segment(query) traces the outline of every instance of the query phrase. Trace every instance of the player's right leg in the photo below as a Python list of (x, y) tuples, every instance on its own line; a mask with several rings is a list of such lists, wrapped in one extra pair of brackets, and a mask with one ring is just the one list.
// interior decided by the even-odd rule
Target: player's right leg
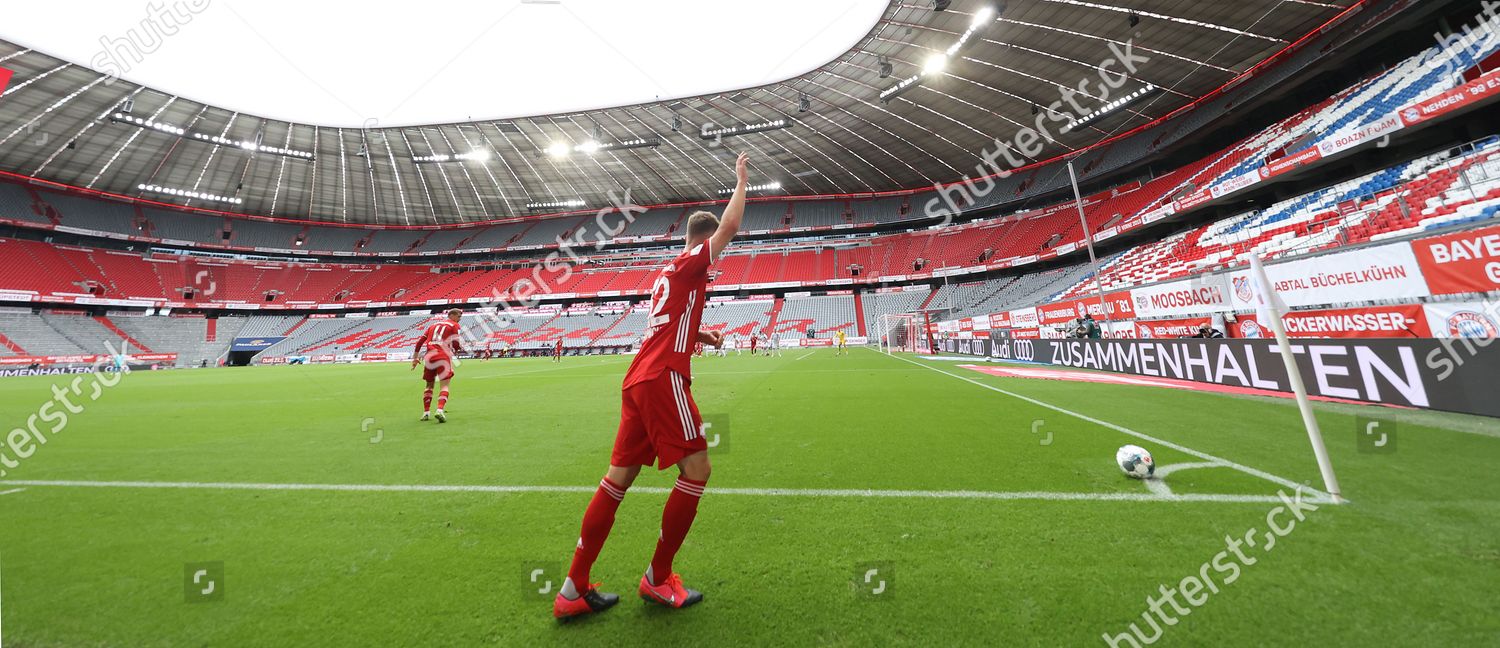
[(568, 576), (554, 602), (554, 617), (562, 621), (600, 612), (616, 604), (619, 599), (618, 595), (598, 591), (599, 584), (590, 581), (590, 571), (609, 535), (619, 506), (643, 465), (651, 464), (657, 456), (645, 429), (645, 421), (638, 410), (633, 389), (623, 392), (621, 419), (608, 471), (597, 489), (586, 510)]
[[(434, 383), (435, 379), (432, 377), (424, 377), (425, 383), (426, 384), (423, 397), (423, 404), (424, 410), (419, 420), (426, 421), (430, 419), (431, 403), (433, 399), (434, 389)], [(428, 374), (428, 371), (423, 372)]]
[(626, 492), (640, 471), (640, 466), (619, 466), (611, 465), (586, 510), (581, 526), (580, 535), (568, 576), (554, 602), (554, 617), (563, 622), (604, 611), (618, 603), (618, 594), (602, 592), (598, 590), (601, 583), (590, 583), (589, 571), (597, 558), (612, 528), (618, 508)]

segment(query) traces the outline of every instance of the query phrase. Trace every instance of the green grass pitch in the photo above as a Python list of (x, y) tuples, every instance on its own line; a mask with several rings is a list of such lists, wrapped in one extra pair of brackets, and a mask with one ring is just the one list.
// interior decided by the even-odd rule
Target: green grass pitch
[[(675, 567), (707, 601), (678, 613), (645, 607), (635, 596), (675, 471), (646, 470), (626, 499), (593, 576), (625, 599), (602, 617), (562, 627), (552, 621), (546, 588), (570, 558), (583, 509), (608, 460), (627, 357), (469, 361), (460, 369), (446, 424), (419, 423), (420, 381), (404, 364), (139, 372), (126, 376), (0, 479), (0, 610), (4, 646), (747, 645), (1095, 645), (1141, 621), (1149, 598), (1197, 573), (1235, 537), (1264, 530), (1284, 484), (1322, 484), (1293, 402), (1142, 387), (994, 378), (948, 363), (855, 349), (847, 358), (825, 351), (697, 359), (693, 392), (719, 437), (710, 489)], [(1345, 405), (1318, 405), (1318, 416), (1349, 504), (1320, 506), (1210, 597), (1166, 629), (1160, 645), (1500, 645), (1500, 588), (1500, 425), (1488, 419)], [(1162, 468), (1215, 457), (1286, 483), (1223, 466), (1176, 470), (1160, 481), (1170, 496), (1123, 476), (1113, 463), (1114, 450), (1128, 442), (1146, 446)], [(67, 378), (0, 380), (4, 431), (23, 425)], [(1397, 435), (1393, 453), (1360, 452), (1359, 416), (1378, 418)], [(213, 563), (214, 596), (200, 601), (187, 581), (199, 563)]]

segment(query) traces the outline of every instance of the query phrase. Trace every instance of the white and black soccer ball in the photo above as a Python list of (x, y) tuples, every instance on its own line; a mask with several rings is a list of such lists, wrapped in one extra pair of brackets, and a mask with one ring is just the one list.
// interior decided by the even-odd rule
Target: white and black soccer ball
[(1122, 447), (1117, 451), (1116, 458), (1117, 464), (1124, 473), (1129, 477), (1137, 479), (1146, 479), (1153, 476), (1155, 468), (1154, 461), (1150, 453), (1143, 448), (1135, 445), (1127, 445)]

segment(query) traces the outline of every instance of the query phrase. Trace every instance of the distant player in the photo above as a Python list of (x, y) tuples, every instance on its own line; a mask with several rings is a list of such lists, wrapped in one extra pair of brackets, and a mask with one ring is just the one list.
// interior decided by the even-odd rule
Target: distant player
[(780, 334), (770, 333), (768, 336), (768, 355), (773, 355), (776, 357), (782, 357), (782, 352)]
[(563, 340), (560, 336), (555, 343), (553, 354), (553, 362), (560, 362), (563, 354)]
[[(440, 423), (446, 423), (445, 407), (449, 397), (449, 384), (454, 375), (458, 355), (464, 353), (460, 344), (460, 320), (463, 312), (458, 309), (450, 309), (446, 318), (429, 326), (419, 340), (414, 350), (411, 366), (414, 370), (420, 362), (424, 365), (423, 379), (426, 384), (423, 400), (424, 411), (419, 420), (426, 421), (433, 417)], [(431, 411), (435, 380), (440, 387), (436, 412)], [(422, 354), (426, 346), (426, 355)]]
[(835, 332), (836, 355), (847, 355), (846, 340), (846, 333), (841, 329)]
[(757, 354), (757, 350), (759, 338), (758, 334), (751, 333), (749, 337), (749, 346), (750, 354), (753, 356)]
[(736, 355), (738, 356), (742, 354), (741, 344), (740, 343), (738, 334), (731, 334), (728, 339), (726, 346), (734, 349)]
[(690, 345), (696, 342), (717, 346), (723, 345), (723, 333), (700, 330), (710, 268), (739, 230), (744, 213), (749, 157), (741, 153), (736, 162), (737, 185), (720, 221), (708, 212), (696, 212), (687, 219), (684, 251), (661, 270), (652, 285), (646, 336), (624, 379), (621, 418), (608, 471), (586, 509), (569, 573), (554, 603), (554, 616), (562, 620), (599, 612), (619, 603), (617, 594), (601, 593), (588, 576), (610, 532), (618, 506), (642, 467), (655, 462), (659, 470), (676, 465), (681, 473), (664, 506), (656, 551), (640, 582), (638, 593), (644, 600), (671, 608), (684, 608), (702, 601), (702, 593), (685, 588), (671, 565), (690, 528), (711, 471), (701, 419), (690, 392), (691, 372)]

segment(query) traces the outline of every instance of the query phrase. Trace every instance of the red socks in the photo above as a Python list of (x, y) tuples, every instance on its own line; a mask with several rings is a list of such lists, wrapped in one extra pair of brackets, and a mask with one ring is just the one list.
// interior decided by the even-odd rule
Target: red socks
[(430, 388), (424, 390), (423, 400), (424, 412), (430, 411), (433, 394), (433, 390)]
[(447, 388), (443, 388), (439, 394), (437, 402), (437, 410), (444, 410), (447, 401), (449, 397), (449, 391)]
[(579, 540), (568, 575), (579, 592), (584, 592), (590, 587), (589, 574), (591, 568), (600, 553), (615, 520), (616, 512), (627, 490), (609, 481), (607, 477), (601, 480), (599, 487), (589, 504), (583, 519)]
[(679, 477), (664, 507), (659, 541), (651, 563), (651, 574), (654, 580), (653, 585), (658, 585), (672, 574), (672, 562), (675, 555), (680, 548), (694, 520), (699, 502), (703, 494), (706, 483)]

